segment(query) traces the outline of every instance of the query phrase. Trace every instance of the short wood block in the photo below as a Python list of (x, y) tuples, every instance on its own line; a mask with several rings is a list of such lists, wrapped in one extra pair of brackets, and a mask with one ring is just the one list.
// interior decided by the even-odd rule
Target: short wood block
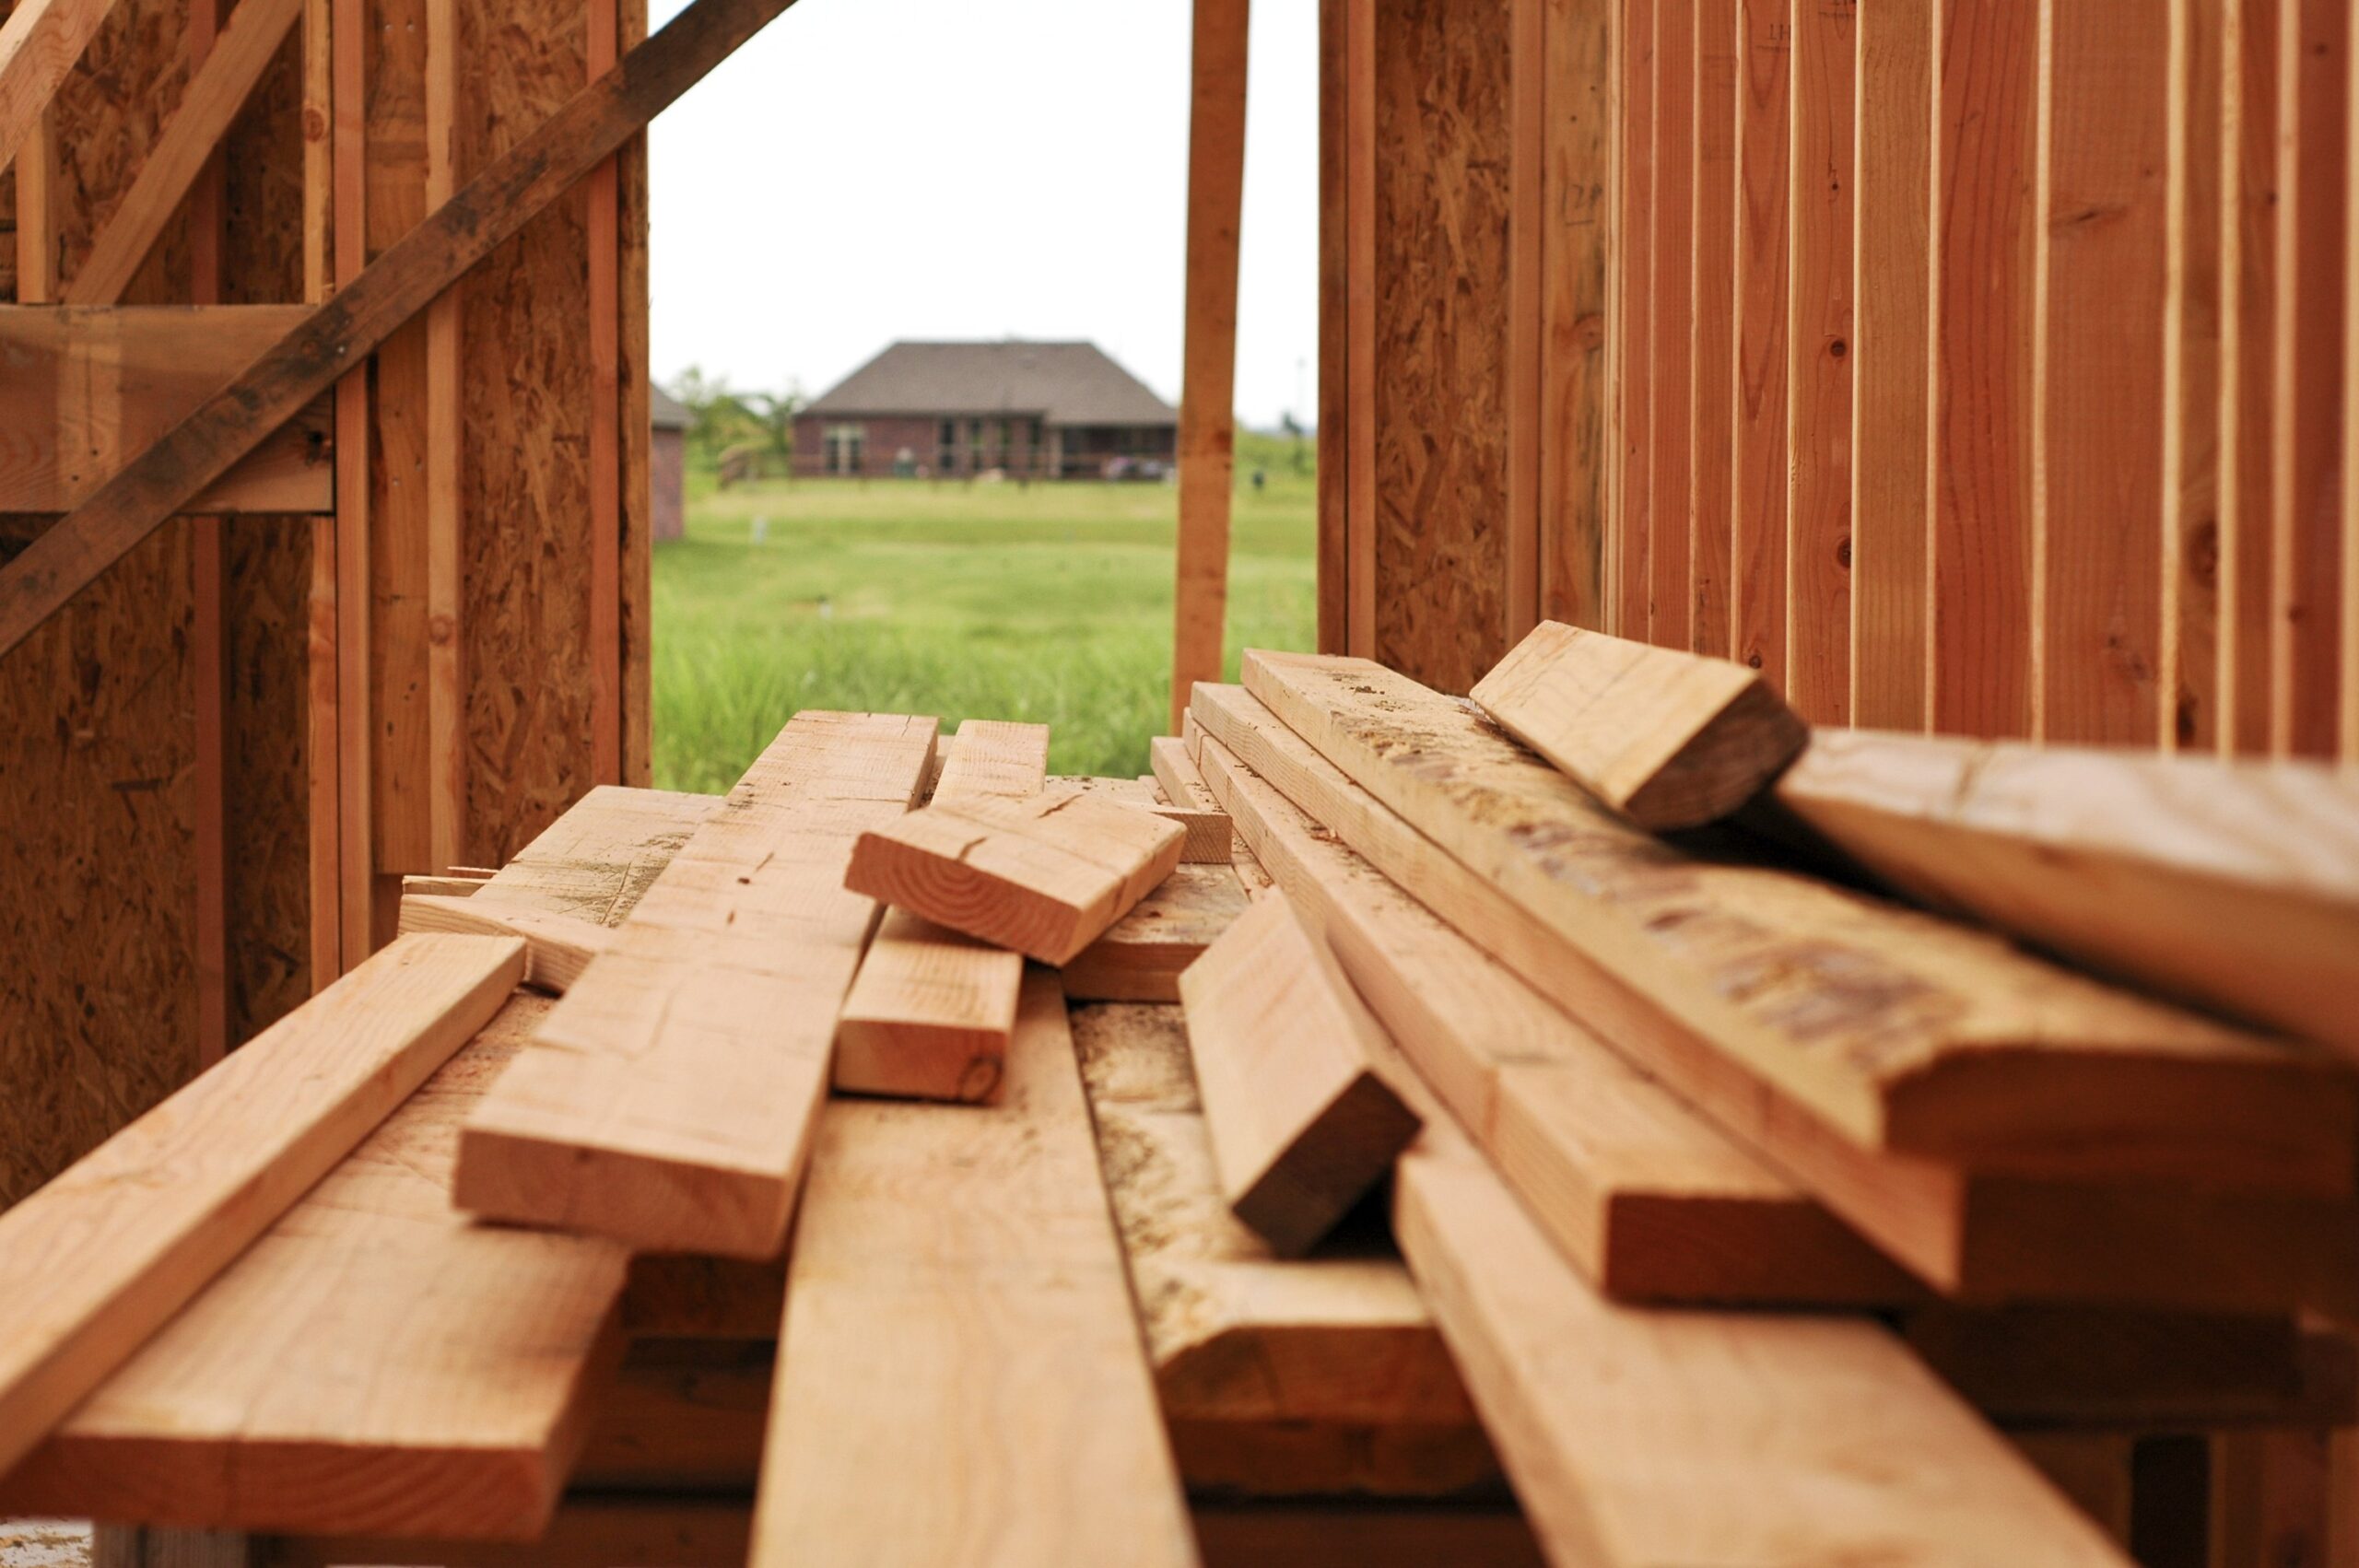
[(1258, 899), (1181, 977), (1197, 1077), (1223, 1189), (1236, 1213), (1283, 1256), (1300, 1256), (1387, 1174), (1421, 1123), (1372, 1065), (1389, 1051), (1389, 1042), (1327, 947), (1281, 892)]
[(1024, 963), (1022, 955), (964, 935), (896, 908), (887, 915), (861, 967), (839, 1020), (833, 1084), (840, 1092), (986, 1104), (998, 1099), (1007, 1043), (1014, 1028)]
[(843, 882), (847, 888), (1052, 965), (1063, 965), (1097, 939), (1165, 879), (1179, 862), (1184, 830), (1153, 813), (1077, 793), (1054, 791), (1028, 800), (980, 798), (934, 804), (860, 835)]
[(1157, 888), (1062, 970), (1062, 986), (1069, 1000), (1180, 1002), (1179, 977), (1245, 910), (1250, 899), (1234, 866), (1182, 864)]

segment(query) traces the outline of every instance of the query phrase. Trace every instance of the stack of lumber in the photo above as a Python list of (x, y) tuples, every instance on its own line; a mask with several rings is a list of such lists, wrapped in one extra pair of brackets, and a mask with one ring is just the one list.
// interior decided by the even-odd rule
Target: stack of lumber
[[(2178, 825), (2170, 851), (2044, 800), (2049, 773), (2112, 778), (2088, 758), (1974, 759), (1949, 772), (1867, 737), (1811, 737), (1747, 672), (1545, 626), (1465, 703), (1360, 661), (1249, 653), (1241, 686), (1197, 685), (1182, 736), (1152, 747), (1153, 780), (1052, 779), (1040, 726), (813, 712), (796, 717), (724, 800), (598, 789), (498, 872), (413, 879), (398, 942), (0, 1220), (0, 1505), (190, 1531), (241, 1561), (460, 1562), (470, 1540), (542, 1542), (525, 1561), (1098, 1562), (2118, 1564), (2158, 1527), (2134, 1481), (2155, 1444), (2202, 1432), (2317, 1433), (2352, 1421), (2359, 1293), (2359, 1097), (2349, 1060), (2189, 971), (2138, 989), (2140, 935), (2187, 919), (2188, 899), (2067, 897), (2073, 878), (2235, 889), (2253, 922), (2293, 921), (2275, 972), (2303, 997), (2330, 993), (2359, 878), (2269, 872), (2265, 835), (2186, 781), (2127, 785)], [(2314, 778), (2290, 784), (2313, 837), (2359, 835), (2359, 810)], [(1864, 890), (1870, 872), (1947, 912)]]

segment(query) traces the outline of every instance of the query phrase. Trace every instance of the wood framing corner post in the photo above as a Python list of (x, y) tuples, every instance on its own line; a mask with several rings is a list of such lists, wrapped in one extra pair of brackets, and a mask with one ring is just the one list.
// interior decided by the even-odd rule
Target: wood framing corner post
[(1183, 382), (1179, 442), (1179, 511), (1171, 731), (1178, 733), (1195, 681), (1221, 679), (1234, 458), (1234, 392), (1250, 0), (1195, 0)]

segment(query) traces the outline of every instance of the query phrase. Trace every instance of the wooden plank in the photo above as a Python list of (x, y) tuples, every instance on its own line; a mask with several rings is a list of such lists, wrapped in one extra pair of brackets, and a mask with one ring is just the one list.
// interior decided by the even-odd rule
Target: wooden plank
[[(977, 1103), (997, 1098), (1007, 1042), (1014, 1027), (1023, 971), (1023, 957), (944, 928), (902, 909), (888, 913), (844, 1000), (838, 1026), (832, 1081), (837, 1091)], [(1039, 793), (1045, 780), (1049, 739), (1048, 726), (967, 720), (949, 747), (933, 797), (945, 802), (994, 796), (1020, 799)]]
[(1181, 853), (1182, 864), (1223, 864), (1231, 863), (1233, 837), (1223, 813), (1174, 803), (1161, 795), (1155, 778), (1120, 778), (1068, 776), (1050, 778), (1047, 786), (1051, 792), (1083, 792), (1150, 812), (1185, 829)]
[[(1688, 1303), (1888, 1304), (1913, 1298), (1919, 1287), (1799, 1188), (1708, 1125), (1325, 831), (1217, 741), (1207, 740), (1204, 750), (1244, 830), (1277, 868), (1298, 908), (1319, 919), (1346, 970), (1426, 1082), (1477, 1140), (1553, 1241), (1598, 1289), (1617, 1299)], [(1207, 688), (1199, 700), (1225, 709), (1224, 728), (1254, 753), (1300, 774), (1323, 774), (1335, 790), (1356, 789), (1238, 688)], [(1438, 904), (1473, 874), (1428, 850), (1417, 883)]]
[(402, 879), (402, 896), (429, 895), (454, 898), (468, 897), (480, 889), (487, 879), (454, 875), (445, 876), (429, 876), (409, 875)]
[[(2126, 1564), (2128, 1560), (1887, 1333), (1867, 1322), (1790, 1315), (1653, 1312), (1607, 1304), (1557, 1256), (1497, 1177), (1457, 1139), (1430, 1139), (1402, 1162), (1394, 1194), (1394, 1229), (1546, 1552), (1555, 1562), (1771, 1564), (1886, 1559), (1931, 1563)], [(1910, 1455), (1909, 1464), (1871, 1465), (1869, 1455)], [(1721, 1478), (1708, 1489), (1692, 1484), (1698, 1473)]]
[(149, 251), (212, 158), (217, 146), (299, 16), (302, 0), (253, 0), (238, 5), (217, 41), (193, 73), (175, 113), (62, 297), (66, 304), (110, 305), (119, 302)]
[[(1552, 108), (1546, 49), (1548, 0), (1505, 0), (1507, 174), (1506, 321), (1512, 323), (1496, 362), (1506, 437), (1499, 552), (1500, 646), (1512, 646), (1538, 620), (1542, 551), (1540, 497), (1543, 418), (1545, 249), (1546, 140)], [(1174, 733), (1180, 729), (1185, 699), (1175, 701)]]
[(1649, 426), (1652, 457), (1649, 513), (1647, 620), (1624, 629), (1632, 638), (1681, 649), (1689, 647), (1689, 547), (1693, 526), (1693, 311), (1695, 148), (1695, 6), (1673, 0), (1657, 0), (1653, 9), (1653, 122), (1650, 160), (1652, 205), (1650, 309)]
[(313, 993), (323, 990), (343, 971), (341, 921), (341, 843), (337, 827), (340, 799), (337, 578), (337, 519), (327, 515), (311, 519), (311, 569), (307, 608), (306, 760), (307, 888), (310, 907), (308, 966)]
[(1153, 737), (1149, 744), (1152, 770), (1169, 804), (1217, 814), (1220, 809), (1188, 752), (1186, 742), (1178, 735)]
[[(70, 510), (117, 472), (125, 461), (165, 433), (306, 315), (300, 307), (235, 306), (25, 307), (0, 307), (0, 349), (12, 373), (0, 382), (0, 423), (11, 435), (0, 456), (0, 511), (50, 513)], [(332, 509), (332, 430), (323, 403), (299, 408), (293, 418), (181, 509), (196, 512), (325, 512)]]
[(1349, 1227), (1309, 1258), (1284, 1261), (1230, 1211), (1221, 1194), (1180, 1009), (1169, 1006), (1105, 1005), (1074, 1009), (1071, 1022), (1097, 1134), (1098, 1154), (1163, 1410), (1173, 1423), (1317, 1423), (1375, 1432), (1392, 1427), (1461, 1432), (1473, 1423), (1462, 1386), (1419, 1296), (1380, 1228)]
[(1692, 396), (1690, 471), (1689, 649), (1725, 658), (1732, 647), (1734, 484), (1733, 439), (1736, 402), (1736, 232), (1741, 220), (1736, 147), (1741, 44), (1735, 0), (1695, 0), (1693, 261), (1690, 344)]
[(1541, 219), (1540, 382), (1538, 615), (1596, 629), (1605, 628), (1607, 584), (1604, 556), (1608, 522), (1609, 410), (1614, 395), (1606, 349), (1613, 248), (1618, 241), (1608, 169), (1614, 102), (1614, 0), (1547, 0), (1544, 17), (1544, 115)]
[[(1346, 774), (1568, 940), (1611, 956), (1605, 965), (1865, 1147), (1911, 1152), (1990, 1169), (2191, 1176), (2332, 1190), (2349, 1165), (2350, 1108), (2318, 1092), (2332, 1080), (2321, 1061), (2051, 967), (1978, 934), (1769, 867), (1689, 860), (1619, 822), (1570, 782), (1454, 704), (1379, 666), (1254, 650), (1247, 655), (1247, 687)], [(2065, 1085), (2098, 1073), (2113, 1089), (2099, 1098)], [(2040, 1041), (1995, 1059), (1976, 1041)], [(1826, 962), (1843, 952), (1840, 985)]]
[[(399, 931), (514, 937), (526, 942), (525, 984), (553, 996), (563, 996), (580, 977), (592, 960), (610, 948), (613, 942), (605, 929), (571, 918), (502, 907), (495, 898), (478, 903), (470, 896), (454, 897), (404, 890), (400, 910)], [(405, 878), (405, 883), (425, 879)]]
[(590, 968), (467, 1121), (452, 1193), (459, 1206), (487, 1218), (580, 1229), (625, 1240), (643, 1250), (694, 1251), (756, 1258), (774, 1255), (783, 1242), (827, 1077), (838, 1011), (876, 918), (873, 901), (840, 886), (854, 836), (905, 811), (930, 768), (934, 720), (807, 712), (793, 720), (632, 907), (614, 948)]
[(1867, 6), (1858, 16), (1854, 379), (1852, 415), (1852, 637), (1848, 711), (1854, 723), (1882, 729), (1912, 730), (1924, 728), (1927, 665), (1928, 375), (1933, 28), (1933, 0)]
[(1898, 1325), (1904, 1339), (1932, 1370), (1995, 1422), (2171, 1432), (2248, 1425), (2329, 1427), (2346, 1423), (2352, 1412), (2353, 1347), (2348, 1340), (2304, 1332), (2290, 1318), (2046, 1306), (1963, 1310), (1938, 1305), (1905, 1315)]
[(2223, 282), (2224, 26), (2226, 5), (2172, 0), (2168, 31), (2166, 234), (2165, 293), (2162, 568), (2163, 661), (2157, 682), (2164, 749), (2214, 750), (2218, 743), (2222, 446), (2220, 442), (2224, 304)]
[(1766, 681), (1745, 666), (1719, 659), (1698, 657), (1548, 623), (1536, 629), (1475, 686), (1473, 698), (1502, 727), (1545, 757), (1597, 799), (1652, 830), (1696, 826), (1730, 814), (1760, 791), (1806, 743), (1809, 731)]
[(1654, 153), (1654, 0), (1619, 0), (1615, 61), (1619, 91), (1614, 130), (1617, 231), (1614, 288), (1618, 315), (1615, 344), (1615, 403), (1619, 424), (1615, 446), (1614, 574), (1609, 591), (1614, 612), (1610, 629), (1637, 641), (1648, 638), (1650, 572), (1648, 552), (1652, 532), (1653, 422)]
[(1319, 294), (1318, 404), (1315, 413), (1320, 459), (1316, 468), (1318, 646), (1321, 651), (1348, 652), (1351, 556), (1347, 487), (1349, 426), (1347, 299), (1350, 287), (1348, 252), (1346, 63), (1349, 0), (1319, 0)]
[(549, 1003), (521, 995), (106, 1382), (6, 1484), (7, 1504), (190, 1528), (528, 1539), (546, 1527), (584, 1436), (595, 1396), (620, 1352), (614, 1319), (628, 1258), (611, 1241), (472, 1224), (445, 1198), (461, 1124), (508, 1059), (520, 1050)]
[(1777, 788), (1778, 802), (1889, 883), (2112, 974), (2331, 1045), (2359, 1059), (2359, 1024), (2350, 1005), (2359, 977), (2359, 781), (2330, 766), (2143, 755), (2128, 752), (1882, 735), (1821, 733)]
[(522, 944), (484, 939), (419, 937), (402, 942), (189, 1084), (0, 1219), (0, 1320), (13, 1325), (0, 1353), (0, 1472), (16, 1465), (47, 1432), (488, 1019), (522, 977)]
[[(622, 643), (621, 344), (619, 171), (611, 154), (586, 176), (590, 385), (588, 473), (590, 549), (589, 649), (593, 661), (592, 773), (600, 782), (623, 783), (624, 654)], [(614, 67), (618, 43), (618, 0), (589, 0), (584, 8), (586, 80), (593, 83)]]
[[(375, 851), (373, 727), (374, 693), (372, 474), (375, 467), (366, 358), (374, 343), (358, 346), (334, 386), (336, 439), (342, 458), (335, 471), (336, 568), (337, 802), (339, 971), (354, 967), (375, 949), (373, 887)], [(367, 239), (368, 43), (365, 0), (332, 0), (331, 51), (333, 275), (340, 296), (355, 287), (369, 261)]]
[(1346, 628), (1348, 651), (1366, 656), (1376, 648), (1376, 421), (1377, 252), (1376, 58), (1377, 0), (1344, 0), (1344, 169), (1346, 301), (1344, 314), (1348, 378), (1345, 384)]
[(2336, 468), (2340, 440), (2348, 107), (2345, 103), (2353, 25), (2348, 7), (2330, 0), (2283, 0), (2279, 10), (2276, 256), (2279, 270), (2273, 326), (2271, 450), (2271, 749), (2274, 755), (2332, 756), (2337, 752), (2341, 563)]
[(1790, 123), (1792, 148), (1790, 251), (1787, 606), (1788, 663), (1784, 692), (1796, 709), (1814, 723), (1848, 723), (1850, 661), (1853, 267), (1857, 20), (1855, 0), (1830, 0), (1794, 6)]
[(1249, 0), (1193, 0), (1184, 364), (1178, 454), (1180, 479), (1173, 681), (1169, 722), (1176, 734), (1194, 680), (1222, 677), (1235, 435), (1235, 367), (1248, 72)]
[[(2341, 509), (2340, 649), (2337, 757), (2346, 764), (2359, 762), (2359, 268), (2348, 265), (2349, 255), (2359, 255), (2359, 244), (2353, 241), (2351, 226), (2359, 222), (2359, 43), (2345, 39), (2351, 64), (2344, 102), (2346, 123), (2344, 212), (2346, 252), (2340, 449)], [(2359, 1517), (2347, 1517), (2337, 1525), (2353, 1544), (2346, 1555), (2359, 1560)], [(2359, 1440), (2337, 1439), (2339, 1456)], [(2359, 1503), (2344, 1507), (2344, 1515), (2359, 1515)]]
[(633, 909), (699, 826), (723, 807), (720, 797), (602, 786), (593, 789), (500, 869), (480, 894), (494, 894), (503, 905), (529, 900), (532, 907), (603, 925), (616, 925)]
[(2130, 38), (2093, 11), (2048, 0), (2040, 6), (2039, 154), (2035, 202), (2034, 468), (2034, 737), (2052, 741), (2159, 744), (2164, 395), (2167, 134), (2168, 28), (2142, 28)]
[[(423, 374), (423, 459), (426, 639), (426, 862), (437, 871), (446, 870), (464, 854), (467, 789), (466, 692), (462, 504), (464, 326), (462, 284), (436, 298), (426, 310)], [(425, 0), (424, 68), (425, 203), (429, 210), (446, 203), (456, 191), (454, 99), (460, 40), (456, 0)]]
[[(1179, 976), (1245, 911), (1250, 899), (1238, 871), (1232, 865), (1182, 865), (1096, 941), (1061, 968), (1061, 979), (1069, 1000), (1179, 1002)], [(1250, 857), (1239, 840), (1238, 852)]]
[(698, 0), (597, 83), (584, 88), (531, 135), (487, 166), (462, 191), (231, 382), (132, 462), (0, 573), (0, 653), (13, 648), (41, 621), (334, 382), (355, 357), (370, 351), (729, 53), (792, 0)]
[(1072, 1040), (1053, 976), (1027, 975), (1002, 1105), (992, 1110), (845, 1100), (827, 1107), (797, 1230), (750, 1562), (758, 1565), (807, 1561), (1192, 1563), (1196, 1557), (1100, 1182)]
[(0, 27), (0, 169), (13, 163), (34, 133), (44, 111), (96, 32), (115, 7), (115, 0), (21, 0)]
[(1179, 826), (1144, 812), (1074, 792), (1052, 791), (1030, 801), (980, 799), (932, 805), (862, 834), (845, 873), (844, 886), (1051, 965), (1069, 961), (1135, 905), (1176, 867), (1182, 834)]
[[(621, 345), (620, 371), (623, 550), (621, 566), (623, 669), (622, 701), (624, 785), (644, 788), (653, 783), (652, 538), (653, 525), (652, 375), (650, 310), (650, 188), (648, 135), (643, 131), (627, 142), (618, 156)], [(620, 45), (628, 50), (644, 40), (648, 30), (648, 0), (620, 0)]]
[(2220, 495), (2219, 745), (2223, 755), (2258, 755), (2269, 751), (2271, 673), (2270, 655), (2272, 533), (2273, 372), (2277, 277), (2278, 15), (2281, 0), (2236, 0), (2222, 6), (2223, 145), (2220, 441), (2224, 474)]
[(1180, 979), (1198, 1082), (1223, 1191), (1234, 1212), (1285, 1258), (1307, 1253), (1384, 1176), (1419, 1125), (1372, 1065), (1384, 1046), (1383, 1032), (1321, 939), (1307, 926), (1281, 893), (1255, 902)]
[(1788, 292), (1790, 135), (1791, 35), (1789, 0), (1740, 0), (1741, 64), (1736, 144), (1738, 205), (1735, 242), (1736, 386), (1731, 461), (1735, 473), (1732, 529), (1731, 656), (1781, 688), (1785, 678), (1785, 568), (1787, 491)]
[(1931, 395), (1932, 437), (1928, 720), (1935, 731), (1995, 737), (2029, 735), (2031, 720), (2031, 386), (2037, 48), (2036, 9), (2017, 0), (1942, 0), (1935, 23)]

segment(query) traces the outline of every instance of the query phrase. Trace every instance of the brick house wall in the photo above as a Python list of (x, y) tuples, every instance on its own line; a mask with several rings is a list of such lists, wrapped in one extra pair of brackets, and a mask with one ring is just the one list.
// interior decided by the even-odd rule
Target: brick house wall
[(680, 538), (684, 532), (685, 475), (685, 432), (679, 428), (657, 427), (653, 431), (651, 452), (651, 537), (658, 542)]
[[(929, 477), (966, 476), (973, 471), (968, 416), (948, 417), (957, 427), (956, 462), (945, 469), (942, 460), (942, 417), (866, 417), (804, 415), (793, 421), (792, 468), (798, 477), (831, 474), (826, 446), (826, 429), (836, 425), (859, 425), (863, 432), (860, 477), (893, 477), (899, 454), (907, 451), (916, 473)], [(1037, 447), (1028, 439), (1028, 419), (1017, 418), (1005, 449), (998, 444), (996, 417), (983, 420), (982, 468), (1046, 477), (1052, 473), (1052, 454), (1062, 451), (1064, 477), (1096, 478), (1108, 459), (1123, 455), (1169, 461), (1177, 451), (1175, 427), (1072, 427), (1042, 431)]]

